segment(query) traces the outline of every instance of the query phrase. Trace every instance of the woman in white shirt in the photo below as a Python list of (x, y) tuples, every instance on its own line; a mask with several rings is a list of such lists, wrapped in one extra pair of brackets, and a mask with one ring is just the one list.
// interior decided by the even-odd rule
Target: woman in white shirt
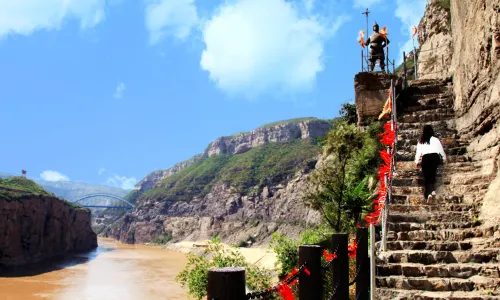
[(417, 167), (421, 166), (425, 184), (424, 191), (424, 196), (427, 201), (432, 197), (436, 195), (435, 189), (436, 175), (438, 166), (446, 161), (446, 155), (440, 141), (434, 135), (433, 129), (431, 125), (425, 125), (420, 140), (417, 145), (415, 160)]

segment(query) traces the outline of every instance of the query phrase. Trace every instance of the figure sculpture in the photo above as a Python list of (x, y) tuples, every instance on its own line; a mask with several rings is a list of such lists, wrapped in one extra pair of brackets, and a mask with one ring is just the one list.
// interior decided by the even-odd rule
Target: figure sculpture
[(365, 44), (368, 45), (370, 50), (368, 51), (370, 52), (369, 63), (370, 71), (374, 71), (375, 62), (379, 59), (379, 65), (382, 71), (385, 71), (385, 58), (384, 49), (390, 42), (386, 36), (382, 35), (379, 31), (379, 25), (375, 22), (373, 29), (373, 34), (369, 36)]

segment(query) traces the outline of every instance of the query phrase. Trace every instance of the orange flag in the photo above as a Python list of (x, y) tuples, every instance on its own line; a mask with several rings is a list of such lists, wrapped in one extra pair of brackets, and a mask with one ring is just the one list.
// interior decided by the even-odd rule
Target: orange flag
[(415, 26), (413, 26), (412, 31), (412, 40), (417, 33), (417, 27)]
[(358, 41), (362, 48), (365, 48), (364, 35), (364, 30), (360, 30)]
[(379, 32), (380, 35), (384, 38), (386, 38), (387, 34), (386, 27), (385, 25)]
[(389, 90), (389, 96), (384, 106), (382, 113), (380, 114), (378, 119), (381, 120), (384, 115), (389, 114), (392, 112), (392, 90), (393, 89)]

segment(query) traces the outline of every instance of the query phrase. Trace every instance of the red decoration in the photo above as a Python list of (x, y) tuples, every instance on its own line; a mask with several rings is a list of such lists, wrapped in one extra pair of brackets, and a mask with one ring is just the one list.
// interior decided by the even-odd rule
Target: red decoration
[(289, 286), (285, 284), (279, 284), (277, 288), (278, 294), (285, 300), (294, 300), (293, 292)]
[(357, 244), (355, 240), (353, 243), (353, 245), (349, 245), (348, 248), (348, 253), (349, 257), (354, 258), (356, 257)]

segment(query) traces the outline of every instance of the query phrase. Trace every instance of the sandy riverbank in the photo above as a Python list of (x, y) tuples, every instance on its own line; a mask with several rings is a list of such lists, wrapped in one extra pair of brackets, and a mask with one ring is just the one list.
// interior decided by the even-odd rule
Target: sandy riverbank
[[(234, 249), (240, 252), (244, 256), (248, 263), (257, 265), (264, 268), (269, 269), (275, 269), (274, 265), (277, 260), (276, 254), (271, 249), (267, 248), (234, 248), (226, 244), (222, 244), (224, 247)], [(184, 253), (199, 254), (203, 253), (205, 248), (208, 243), (208, 239), (207, 241), (183, 241), (168, 245), (166, 248), (167, 249)]]

